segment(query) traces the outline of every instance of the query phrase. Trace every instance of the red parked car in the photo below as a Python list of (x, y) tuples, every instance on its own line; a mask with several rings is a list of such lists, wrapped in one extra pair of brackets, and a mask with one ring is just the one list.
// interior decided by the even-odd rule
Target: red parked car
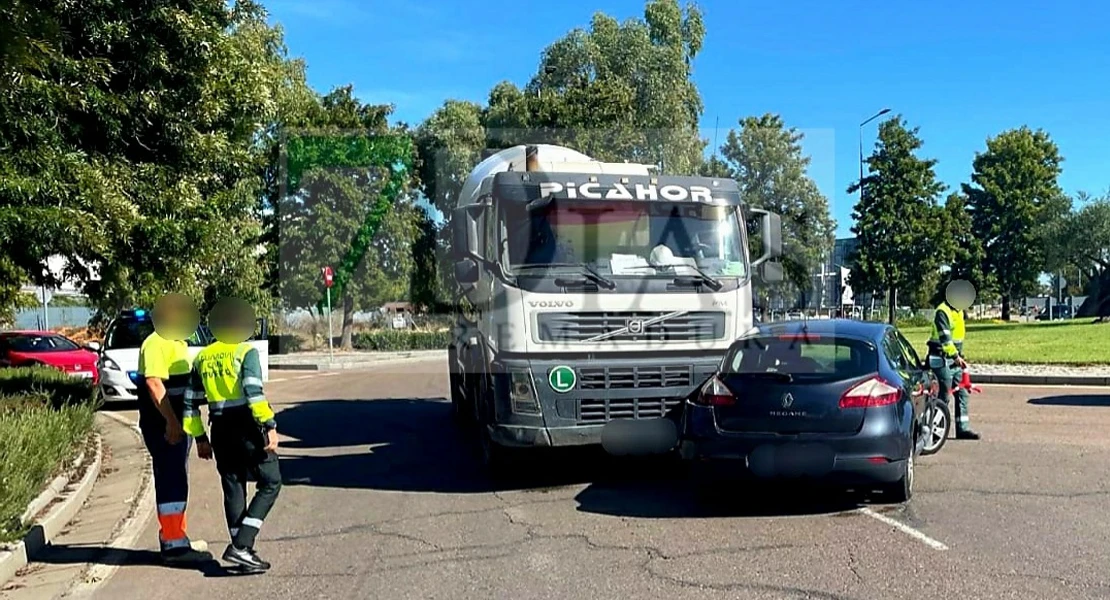
[(0, 331), (0, 367), (18, 367), (44, 365), (57, 368), (76, 377), (89, 378), (94, 385), (99, 384), (100, 375), (97, 367), (98, 355), (93, 350), (83, 347), (64, 336), (52, 332), (40, 331)]

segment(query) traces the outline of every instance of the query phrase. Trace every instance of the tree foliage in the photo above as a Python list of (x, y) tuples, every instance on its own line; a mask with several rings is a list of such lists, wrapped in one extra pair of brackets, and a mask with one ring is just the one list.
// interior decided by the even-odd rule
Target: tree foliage
[(983, 271), (993, 277), (1002, 296), (1002, 319), (1009, 319), (1010, 299), (1024, 294), (1035, 288), (1038, 277), (1046, 265), (1044, 243), (1046, 231), (1069, 211), (1070, 202), (1057, 183), (1063, 160), (1056, 145), (1044, 131), (1023, 127), (1002, 133), (988, 140), (986, 151), (975, 154), (971, 184), (964, 184), (963, 190), (968, 199), (968, 209), (974, 234), (983, 246)]
[(311, 111), (313, 129), (289, 137), (286, 142), (286, 193), (279, 198), (277, 223), (280, 231), (281, 298), (287, 307), (322, 310), (326, 293), (320, 270), (325, 265), (334, 269), (333, 305), (343, 312), (341, 345), (349, 348), (355, 311), (371, 309), (406, 296), (414, 263), (413, 246), (417, 241), (422, 210), (415, 206), (410, 195), (414, 149), (407, 131), (389, 129), (387, 118), (393, 107), (362, 104), (349, 85), (332, 91), (321, 99), (317, 110)]
[[(24, 38), (5, 41), (3, 70), (13, 75), (0, 96), (0, 238), (26, 240), (5, 252), (2, 287), (28, 281), (56, 286), (61, 278), (77, 280), (100, 308), (111, 312), (128, 304), (147, 303), (171, 289), (202, 298), (231, 293), (263, 304), (264, 265), (258, 249), (262, 231), (259, 207), (262, 156), (258, 144), (260, 125), (279, 121), (278, 89), (297, 76), (286, 58), (280, 31), (267, 24), (265, 11), (255, 2), (210, 0), (150, 4), (108, 1), (40, 3), (38, 16), (17, 29)], [(63, 273), (44, 273), (45, 258), (58, 255), (66, 259)]]
[(849, 194), (862, 189), (861, 197), (853, 212), (855, 223), (851, 231), (860, 239), (849, 281), (853, 289), (883, 291), (889, 294), (889, 315), (893, 323), (899, 290), (910, 297), (919, 296), (922, 286), (929, 285), (927, 279), (943, 265), (949, 262), (954, 253), (954, 241), (945, 232), (944, 212), (936, 200), (946, 187), (937, 180), (934, 169), (937, 160), (920, 158), (916, 155), (924, 143), (918, 136), (919, 128), (910, 129), (900, 116), (883, 122), (879, 127), (879, 135), (874, 152), (866, 159), (871, 173), (849, 188)]
[(1074, 201), (1075, 209), (1063, 218), (1050, 223), (1045, 232), (1046, 269), (1051, 272), (1076, 271), (1086, 283), (1083, 291), (1088, 296), (1077, 312), (1077, 316), (1097, 316), (1103, 318), (1110, 317), (1110, 193), (1098, 198), (1081, 192)]
[[(742, 199), (747, 205), (772, 211), (782, 216), (784, 247), (783, 262), (787, 280), (796, 291), (808, 292), (813, 284), (812, 275), (833, 247), (835, 224), (830, 215), (828, 202), (807, 173), (810, 158), (803, 155), (801, 143), (804, 136), (794, 128), (787, 128), (780, 115), (767, 114), (740, 119), (739, 130), (731, 130), (720, 151), (725, 160), (719, 166), (711, 160), (703, 171), (709, 174), (720, 174), (735, 179), (741, 188)], [(755, 224), (749, 224), (749, 232), (755, 229)]]

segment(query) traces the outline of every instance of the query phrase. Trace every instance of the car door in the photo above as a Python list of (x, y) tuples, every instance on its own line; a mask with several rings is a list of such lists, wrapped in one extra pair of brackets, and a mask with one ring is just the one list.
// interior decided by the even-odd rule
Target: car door
[(915, 408), (915, 415), (920, 419), (926, 412), (928, 400), (931, 394), (935, 393), (931, 371), (925, 368), (922, 361), (908, 340), (896, 329), (892, 329), (891, 332), (901, 351), (903, 363), (913, 382), (911, 394)]
[(892, 328), (886, 331), (883, 340), (883, 350), (892, 368), (900, 374), (901, 383), (905, 396), (911, 403), (915, 422), (920, 422), (924, 409), (924, 384), (921, 380), (920, 373), (917, 365), (910, 362), (906, 355), (898, 338), (896, 330)]

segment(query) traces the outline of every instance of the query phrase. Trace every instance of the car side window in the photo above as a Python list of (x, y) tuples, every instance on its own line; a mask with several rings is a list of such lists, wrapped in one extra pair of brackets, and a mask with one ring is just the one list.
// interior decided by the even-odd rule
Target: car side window
[(893, 331), (888, 331), (883, 340), (883, 351), (891, 363), (896, 369), (903, 370), (907, 370), (909, 366), (905, 364), (905, 358), (899, 342), (895, 336)]
[(922, 364), (920, 357), (909, 341), (904, 336), (901, 332), (896, 331), (895, 335), (902, 347), (905, 358), (912, 367), (917, 367)]

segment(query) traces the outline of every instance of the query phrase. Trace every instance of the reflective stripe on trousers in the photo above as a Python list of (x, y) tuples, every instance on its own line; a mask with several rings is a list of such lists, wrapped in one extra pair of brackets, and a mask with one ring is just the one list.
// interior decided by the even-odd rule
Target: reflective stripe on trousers
[(170, 502), (157, 505), (157, 513), (160, 529), (159, 537), (162, 549), (170, 549), (188, 547), (189, 543), (186, 533), (186, 502)]

